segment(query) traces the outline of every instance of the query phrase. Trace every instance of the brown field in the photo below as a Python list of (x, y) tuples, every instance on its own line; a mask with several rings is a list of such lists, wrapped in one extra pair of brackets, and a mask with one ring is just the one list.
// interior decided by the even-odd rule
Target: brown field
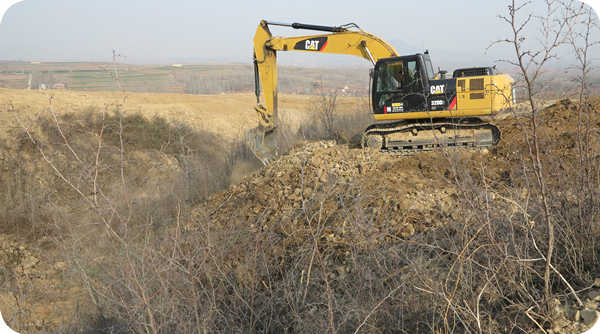
[[(85, 111), (91, 108), (112, 111), (118, 104), (125, 114), (139, 113), (147, 118), (160, 117), (172, 122), (185, 124), (195, 129), (203, 130), (223, 136), (227, 140), (238, 138), (247, 130), (257, 126), (257, 118), (253, 107), (256, 101), (253, 94), (192, 95), (188, 94), (113, 92), (84, 92), (63, 90), (31, 91), (0, 88), (0, 132), (5, 133), (20, 126), (15, 122), (16, 117), (30, 120), (49, 113), (50, 100), (53, 112), (60, 114)], [(315, 97), (308, 95), (289, 95), (281, 94), (279, 98), (280, 116), (293, 128), (313, 117), (314, 110), (310, 108)], [(338, 104), (340, 114), (356, 111), (356, 104), (364, 103), (364, 99), (356, 97), (339, 97)]]

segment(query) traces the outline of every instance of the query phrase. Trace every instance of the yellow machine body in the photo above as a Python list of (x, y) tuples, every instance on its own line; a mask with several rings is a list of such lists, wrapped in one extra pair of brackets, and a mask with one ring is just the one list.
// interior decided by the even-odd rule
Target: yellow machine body
[[(388, 121), (372, 124), (363, 133), (363, 145), (383, 150), (412, 151), (426, 150), (444, 146), (494, 146), (500, 138), (499, 130), (491, 124), (484, 123), (475, 117), (492, 115), (504, 109), (510, 108), (513, 103), (512, 78), (505, 74), (497, 74), (493, 68), (473, 68), (456, 71), (452, 79), (445, 79), (443, 73), (434, 73), (428, 53), (404, 56), (400, 56), (392, 45), (379, 37), (366, 32), (354, 24), (339, 26), (320, 26), (296, 23), (276, 23), (263, 20), (258, 26), (254, 38), (255, 83), (257, 103), (255, 109), (259, 117), (259, 126), (248, 134), (248, 142), (255, 155), (265, 164), (278, 155), (277, 144), (272, 138), (277, 125), (277, 51), (298, 51), (310, 53), (322, 53), (352, 55), (366, 59), (374, 65), (372, 73), (372, 104), (373, 116), (376, 121)], [(269, 29), (269, 25), (287, 26), (297, 29), (324, 31), (329, 33), (290, 37), (273, 37)], [(419, 138), (411, 138), (405, 133), (422, 134)], [(455, 128), (454, 135), (445, 132), (449, 128)]]

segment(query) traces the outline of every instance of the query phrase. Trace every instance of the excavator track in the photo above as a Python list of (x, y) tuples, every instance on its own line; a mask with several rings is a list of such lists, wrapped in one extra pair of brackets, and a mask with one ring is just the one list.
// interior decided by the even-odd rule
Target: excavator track
[(484, 148), (494, 146), (499, 142), (501, 135), (500, 131), (497, 127), (478, 118), (465, 118), (461, 119), (449, 119), (411, 120), (388, 123), (372, 124), (363, 133), (362, 146), (379, 150), (385, 152), (404, 154), (409, 153), (435, 150), (445, 148)]

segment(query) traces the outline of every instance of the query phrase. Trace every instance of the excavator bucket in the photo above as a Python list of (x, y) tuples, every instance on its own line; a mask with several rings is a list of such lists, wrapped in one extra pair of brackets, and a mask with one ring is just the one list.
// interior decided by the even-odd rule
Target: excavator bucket
[(250, 149), (256, 157), (258, 159), (266, 166), (278, 156), (278, 146), (277, 146), (275, 130), (270, 131), (266, 133), (262, 126), (258, 126), (257, 128), (252, 129), (247, 132), (246, 137), (248, 145)]

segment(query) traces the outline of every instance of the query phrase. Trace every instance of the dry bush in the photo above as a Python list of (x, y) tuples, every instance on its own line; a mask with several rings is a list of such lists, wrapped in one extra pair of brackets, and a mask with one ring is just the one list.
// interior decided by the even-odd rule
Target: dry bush
[[(108, 106), (104, 109), (91, 109), (85, 112), (70, 113), (57, 117), (50, 108), (49, 115), (36, 120), (33, 127), (23, 127), (22, 132), (15, 134), (18, 146), (6, 144), (4, 167), (0, 180), (8, 191), (4, 192), (2, 232), (45, 242), (42, 246), (50, 262), (65, 261), (74, 270), (68, 275), (79, 274), (83, 287), (87, 287), (96, 310), (88, 316), (89, 308), (82, 311), (80, 324), (58, 329), (65, 332), (84, 332), (101, 330), (105, 326), (107, 332), (121, 328), (128, 332), (134, 326), (120, 318), (104, 316), (114, 311), (105, 308), (115, 306), (107, 296), (117, 292), (115, 284), (133, 278), (122, 273), (138, 266), (145, 267), (149, 259), (158, 261), (159, 250), (159, 242), (147, 244), (146, 236), (161, 232), (188, 216), (191, 207), (204, 200), (213, 193), (229, 185), (233, 167), (242, 160), (249, 158), (249, 153), (241, 143), (234, 143), (230, 152), (214, 134), (170, 123), (161, 118), (147, 119), (138, 115), (122, 115), (119, 106)], [(19, 291), (6, 283), (14, 281), (13, 270), (7, 267), (1, 287), (16, 295)], [(125, 295), (115, 295), (120, 300)]]
[(338, 92), (335, 90), (331, 92), (322, 91), (320, 95), (314, 97), (311, 102), (308, 108), (308, 112), (315, 115), (313, 120), (304, 123), (300, 127), (296, 136), (302, 140), (334, 140), (341, 144), (350, 144), (356, 147), (360, 146), (361, 133), (374, 121), (369, 106), (369, 102), (367, 98), (362, 99), (353, 106), (353, 110), (341, 110), (337, 102), (337, 98)]
[[(495, 43), (507, 44), (514, 50), (514, 60), (506, 61), (519, 70), (519, 85), (526, 89), (526, 120), (519, 123), (527, 150), (519, 153), (528, 183), (536, 186), (528, 188), (532, 203), (541, 206), (541, 219), (546, 229), (537, 235), (532, 234), (530, 242), (534, 247), (545, 264), (543, 275), (543, 298), (534, 298), (530, 310), (535, 310), (540, 321), (536, 320), (528, 314), (529, 318), (542, 330), (540, 322), (554, 322), (553, 317), (557, 314), (554, 300), (556, 285), (553, 276), (558, 276), (558, 281), (567, 287), (579, 305), (583, 305), (571, 283), (556, 265), (560, 261), (552, 258), (561, 242), (557, 240), (556, 230), (562, 230), (561, 237), (568, 239), (577, 238), (569, 234), (574, 232), (555, 210), (555, 203), (569, 201), (568, 195), (559, 199), (551, 190), (553, 177), (562, 178), (558, 169), (565, 169), (563, 165), (571, 162), (556, 153), (551, 161), (542, 156), (551, 153), (550, 131), (544, 133), (543, 129), (547, 117), (542, 106), (542, 99), (546, 90), (543, 78), (545, 69), (556, 57), (556, 51), (570, 41), (579, 62), (582, 74), (579, 78), (579, 109), (585, 105), (586, 88), (588, 84), (586, 76), (588, 70), (587, 53), (591, 45), (589, 33), (593, 23), (588, 13), (588, 20), (580, 21), (584, 10), (584, 4), (573, 1), (562, 2), (550, 0), (545, 0), (545, 10), (541, 15), (528, 12), (529, 2), (519, 2), (512, 0), (508, 6), (507, 13), (499, 16), (511, 29), (511, 36)], [(586, 144), (582, 144), (581, 111), (578, 111), (576, 135), (578, 139), (579, 155), (583, 153), (580, 147), (585, 146), (589, 147), (589, 137)], [(526, 31), (533, 27), (539, 30), (539, 39), (537, 44), (529, 43)], [(559, 193), (575, 193), (578, 191), (561, 184)], [(584, 167), (580, 158), (579, 168), (594, 168), (589, 164)], [(576, 39), (584, 39), (583, 47), (577, 45)], [(536, 216), (531, 218), (533, 224), (540, 219)], [(582, 27), (587, 33), (582, 35), (578, 33)], [(589, 205), (596, 206), (593, 200)], [(585, 249), (578, 249), (586, 254)], [(578, 218), (582, 218), (581, 210)], [(589, 218), (596, 218), (595, 214)]]

